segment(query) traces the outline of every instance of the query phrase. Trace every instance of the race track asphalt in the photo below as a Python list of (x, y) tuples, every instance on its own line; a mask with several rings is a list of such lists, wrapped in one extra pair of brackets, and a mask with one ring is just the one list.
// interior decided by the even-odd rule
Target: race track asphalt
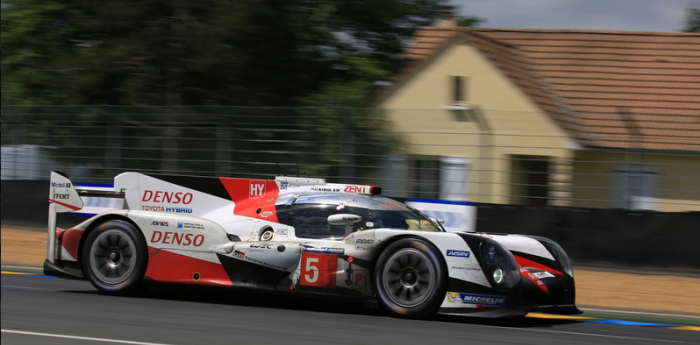
[(152, 289), (141, 297), (117, 297), (101, 295), (87, 282), (66, 280), (35, 275), (2, 274), (2, 344), (78, 344), (138, 344), (142, 345), (175, 344), (383, 344), (533, 344), (698, 344), (700, 332), (664, 326), (635, 326), (623, 324), (596, 323), (592, 321), (528, 318), (513, 320), (481, 320), (469, 318), (439, 316), (429, 320), (404, 320), (389, 317), (375, 311), (364, 309), (361, 304), (345, 301), (305, 298), (292, 298), (288, 295), (254, 293), (236, 290), (188, 290)]

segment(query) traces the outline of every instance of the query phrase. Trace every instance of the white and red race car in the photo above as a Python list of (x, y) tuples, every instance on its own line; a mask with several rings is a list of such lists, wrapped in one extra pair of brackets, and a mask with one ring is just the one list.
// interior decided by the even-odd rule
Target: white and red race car
[[(322, 179), (279, 177), (273, 180), (155, 175), (128, 172), (115, 176), (113, 189), (76, 187), (64, 173), (53, 171), (51, 175), (48, 250), (43, 272), (49, 275), (87, 279), (102, 293), (127, 294), (149, 285), (174, 284), (279, 290), (294, 293), (320, 293), (362, 298), (398, 317), (418, 318), (437, 313), (492, 317), (524, 315), (533, 310), (566, 314), (580, 313), (575, 304), (575, 287), (571, 263), (563, 249), (551, 240), (529, 236), (445, 231), (438, 220), (391, 199), (379, 196), (381, 188), (375, 186), (331, 184)], [(112, 210), (104, 211), (69, 229), (56, 229), (57, 213), (79, 211), (84, 207), (84, 198), (113, 198)]]

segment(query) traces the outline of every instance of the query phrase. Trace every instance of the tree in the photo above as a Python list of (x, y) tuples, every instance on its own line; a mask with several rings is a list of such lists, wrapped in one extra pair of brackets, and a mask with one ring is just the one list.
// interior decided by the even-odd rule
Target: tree
[(417, 25), (428, 24), (435, 14), (435, 2), (428, 0), (383, 0), (343, 1), (283, 0), (191, 1), (181, 0), (136, 1), (118, 0), (106, 2), (67, 0), (59, 3), (43, 0), (15, 1), (3, 8), (3, 104), (41, 103), (45, 104), (178, 105), (212, 104), (229, 105), (296, 106), (303, 97), (320, 91), (328, 81), (344, 79), (348, 72), (337, 66), (347, 64), (344, 59), (359, 53), (371, 59), (389, 74), (399, 66), (402, 47)]
[(377, 88), (376, 82), (390, 77), (388, 71), (384, 68), (368, 54), (354, 53), (344, 57), (345, 64), (337, 67), (345, 72), (341, 79), (328, 81), (319, 92), (304, 98), (305, 108), (301, 109), (299, 123), (304, 130), (298, 132), (299, 150), (305, 151), (314, 150), (318, 153), (313, 159), (315, 165), (308, 170), (312, 175), (321, 176), (341, 177), (345, 181), (351, 177), (358, 176), (356, 172), (343, 171), (344, 167), (377, 165), (385, 153), (391, 151), (391, 145), (397, 143), (396, 138), (387, 130), (384, 118), (378, 110), (365, 108), (368, 100)]
[(694, 2), (694, 5), (690, 8), (687, 9), (687, 18), (686, 27), (683, 31), (688, 32), (700, 33), (700, 2)]
[[(186, 153), (198, 156), (197, 167), (184, 167), (193, 171), (219, 158), (200, 151), (178, 153), (181, 128), (188, 128), (190, 138), (196, 132), (209, 133), (211, 124), (196, 122), (209, 109), (185, 107), (189, 105), (224, 105), (304, 108), (284, 111), (286, 117), (261, 113), (260, 117), (276, 121), (296, 130), (283, 135), (297, 140), (298, 152), (317, 152), (313, 157), (303, 157), (309, 173), (328, 176), (344, 175), (340, 166), (372, 163), (390, 150), (396, 140), (380, 130), (384, 125), (381, 114), (363, 108), (381, 81), (389, 80), (402, 65), (401, 52), (417, 26), (432, 24), (444, 6), (433, 0), (365, 0), (351, 1), (277, 0), (125, 1), (98, 2), (83, 0), (65, 0), (58, 4), (45, 0), (15, 0), (3, 9), (3, 104), (88, 105), (63, 110), (55, 118), (44, 109), (11, 111), (3, 109), (3, 121), (22, 124), (31, 115), (42, 125), (31, 127), (36, 143), (77, 147), (90, 146), (102, 151), (102, 143), (82, 144), (90, 136), (72, 129), (71, 121), (79, 121), (87, 128), (136, 128), (147, 134), (122, 143), (125, 148), (162, 147), (159, 156), (162, 162), (126, 162), (121, 164), (148, 164), (133, 167), (172, 172), (188, 163), (178, 162)], [(249, 130), (261, 122), (251, 121), (257, 111), (246, 109), (252, 119), (236, 116), (221, 117), (215, 128), (218, 134), (224, 128), (236, 132), (236, 140), (254, 142), (268, 153), (276, 151), (272, 146), (278, 139), (273, 132)], [(123, 111), (119, 108), (104, 108), (99, 105), (173, 105), (179, 108), (148, 108)], [(51, 133), (74, 130), (73, 143), (53, 141)], [(237, 161), (256, 161), (253, 152), (237, 152)], [(87, 129), (94, 138), (115, 136)], [(65, 122), (56, 127), (57, 118)]]
[(72, 49), (74, 45), (73, 41), (78, 35), (75, 28), (72, 24), (74, 18), (80, 17), (80, 12), (67, 2), (46, 0), (27, 0), (23, 1), (3, 1), (1, 26), (2, 34), (2, 46), (3, 50), (1, 63), (2, 75), (2, 104), (26, 105), (37, 104), (59, 104), (64, 102), (61, 91), (47, 87), (54, 75), (66, 71), (49, 71), (48, 67), (56, 56)]

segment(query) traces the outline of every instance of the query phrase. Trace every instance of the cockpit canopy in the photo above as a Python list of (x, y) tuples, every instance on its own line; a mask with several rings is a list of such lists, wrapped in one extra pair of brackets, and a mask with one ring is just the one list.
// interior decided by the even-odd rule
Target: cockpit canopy
[(356, 231), (385, 228), (439, 232), (443, 229), (419, 211), (411, 208), (400, 202), (384, 197), (371, 196), (342, 193), (308, 193), (293, 196), (284, 200), (278, 200), (276, 207), (278, 220), (282, 223), (294, 227), (296, 236), (306, 238), (340, 239)]

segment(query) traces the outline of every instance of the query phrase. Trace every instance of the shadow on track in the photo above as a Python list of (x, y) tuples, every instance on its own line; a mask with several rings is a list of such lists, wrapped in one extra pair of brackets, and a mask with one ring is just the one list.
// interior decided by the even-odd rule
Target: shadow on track
[[(326, 313), (380, 317), (391, 317), (380, 308), (367, 307), (363, 299), (352, 299), (329, 295), (290, 293), (275, 291), (261, 291), (249, 289), (216, 288), (206, 287), (192, 288), (172, 287), (153, 287), (136, 295), (120, 297), (125, 298), (164, 300), (241, 306), (259, 308), (299, 310)], [(518, 317), (512, 318), (483, 318), (466, 316), (436, 315), (424, 320), (428, 321), (446, 323), (484, 325), (519, 328), (546, 328), (559, 325), (580, 322), (575, 320), (560, 320)], [(81, 290), (63, 291), (69, 293), (99, 295), (97, 290)]]

